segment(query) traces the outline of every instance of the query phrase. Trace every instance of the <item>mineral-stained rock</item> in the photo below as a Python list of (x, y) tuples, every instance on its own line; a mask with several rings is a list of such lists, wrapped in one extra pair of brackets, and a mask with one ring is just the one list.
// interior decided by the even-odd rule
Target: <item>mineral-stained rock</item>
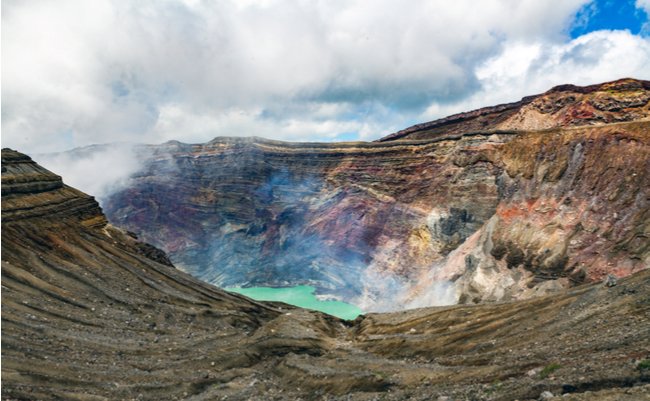
[[(274, 286), (306, 284), (369, 308), (385, 309), (441, 303), (507, 299), (530, 296), (581, 283), (601, 280), (610, 272), (622, 277), (650, 265), (649, 169), (650, 161), (649, 82), (628, 79), (589, 87), (562, 86), (518, 103), (474, 111), (418, 126), (375, 143), (289, 143), (253, 138), (218, 138), (206, 144), (190, 145), (175, 142), (149, 147), (144, 169), (131, 178), (129, 185), (106, 200), (104, 206), (111, 222), (139, 234), (144, 240), (164, 249), (179, 268), (216, 285), (251, 285)], [(451, 296), (437, 296), (439, 283), (454, 284)]]
[[(551, 280), (561, 287), (586, 281), (601, 281), (609, 274), (624, 276), (650, 265), (650, 202), (650, 176), (650, 123), (641, 122), (620, 125), (547, 131), (522, 134), (501, 148), (492, 160), (504, 168), (498, 179), (501, 197), (495, 213), (476, 235), (476, 239), (468, 240), (455, 251), (459, 256), (449, 259), (445, 269), (456, 275), (465, 268), (460, 255), (473, 255), (480, 262), (478, 267), (458, 280), (463, 295), (485, 299), (488, 292), (493, 291), (487, 299), (500, 299), (508, 293), (516, 297), (527, 293), (534, 294), (546, 280)], [(509, 288), (494, 284), (496, 280), (502, 282), (507, 275), (511, 278)]]
[(2, 246), (2, 400), (179, 400), (320, 400), (429, 400), (433, 399), (512, 400), (538, 399), (545, 390), (568, 399), (647, 400), (649, 379), (644, 369), (650, 352), (650, 269), (619, 280), (616, 287), (591, 284), (528, 300), (481, 305), (428, 308), (384, 314), (368, 314), (350, 322), (279, 303), (262, 303), (220, 290), (161, 262), (161, 257), (149, 258), (132, 234), (108, 225), (92, 198), (61, 183), (57, 177), (16, 152), (3, 149)]

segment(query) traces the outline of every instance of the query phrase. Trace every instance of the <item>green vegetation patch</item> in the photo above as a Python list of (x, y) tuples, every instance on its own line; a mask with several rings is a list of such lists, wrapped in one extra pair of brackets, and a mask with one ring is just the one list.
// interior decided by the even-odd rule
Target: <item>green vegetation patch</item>
[(543, 370), (539, 373), (539, 377), (543, 379), (547, 378), (550, 375), (558, 369), (561, 368), (561, 365), (556, 363), (552, 363), (546, 366), (545, 366)]

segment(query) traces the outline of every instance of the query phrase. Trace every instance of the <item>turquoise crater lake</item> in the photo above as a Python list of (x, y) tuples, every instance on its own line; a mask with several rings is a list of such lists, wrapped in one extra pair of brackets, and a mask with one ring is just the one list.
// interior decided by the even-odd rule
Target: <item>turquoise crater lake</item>
[(242, 288), (236, 287), (224, 288), (228, 291), (238, 293), (259, 301), (277, 301), (304, 308), (323, 312), (343, 319), (352, 320), (364, 312), (356, 306), (339, 301), (331, 300), (320, 300), (315, 296), (315, 287), (304, 285), (299, 286), (278, 288), (268, 287), (258, 287)]

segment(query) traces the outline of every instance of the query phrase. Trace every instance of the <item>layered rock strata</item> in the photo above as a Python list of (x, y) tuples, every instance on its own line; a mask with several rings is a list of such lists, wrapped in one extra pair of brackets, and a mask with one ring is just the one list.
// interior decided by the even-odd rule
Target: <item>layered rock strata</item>
[(172, 143), (150, 148), (152, 155), (127, 188), (114, 194), (104, 204), (110, 220), (119, 226), (138, 233), (144, 239), (165, 250), (179, 267), (206, 281), (219, 285), (256, 285), (273, 286), (310, 284), (348, 300), (357, 298), (390, 281), (396, 290), (428, 271), (487, 221), (495, 212), (498, 201), (497, 168), (490, 161), (478, 161), (461, 166), (455, 161), (465, 149), (473, 149), (486, 141), (497, 146), (509, 140), (510, 134), (495, 135), (490, 133), (453, 139), (382, 144), (364, 143), (330, 144), (293, 144), (253, 138), (219, 138), (202, 146)]
[(374, 310), (524, 297), (581, 283), (601, 280), (606, 274), (627, 275), (650, 265), (648, 200), (650, 151), (649, 121), (535, 131), (487, 131), (422, 140), (404, 140), (374, 143), (294, 144), (251, 138), (218, 138), (202, 146), (171, 143), (152, 147), (144, 168), (132, 178), (128, 187), (109, 198), (104, 205), (110, 220), (165, 250), (179, 267), (204, 280), (221, 286), (238, 285), (277, 286), (307, 284)]

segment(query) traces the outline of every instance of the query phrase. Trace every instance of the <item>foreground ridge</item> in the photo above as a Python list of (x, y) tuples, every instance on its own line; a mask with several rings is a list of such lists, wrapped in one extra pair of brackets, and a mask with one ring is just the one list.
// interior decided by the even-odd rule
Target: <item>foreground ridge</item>
[(173, 268), (162, 252), (135, 239), (132, 235), (108, 224), (93, 198), (64, 185), (59, 178), (19, 153), (2, 149), (2, 399), (78, 399), (87, 400), (146, 399), (241, 400), (346, 399), (427, 400), (445, 397), (456, 399), (491, 400), (537, 399), (546, 390), (556, 395), (570, 393), (561, 399), (648, 400), (650, 344), (650, 270), (641, 271), (608, 287), (598, 283), (524, 301), (486, 305), (427, 308), (388, 314), (369, 314), (351, 322), (281, 304), (260, 303), (219, 290)]

